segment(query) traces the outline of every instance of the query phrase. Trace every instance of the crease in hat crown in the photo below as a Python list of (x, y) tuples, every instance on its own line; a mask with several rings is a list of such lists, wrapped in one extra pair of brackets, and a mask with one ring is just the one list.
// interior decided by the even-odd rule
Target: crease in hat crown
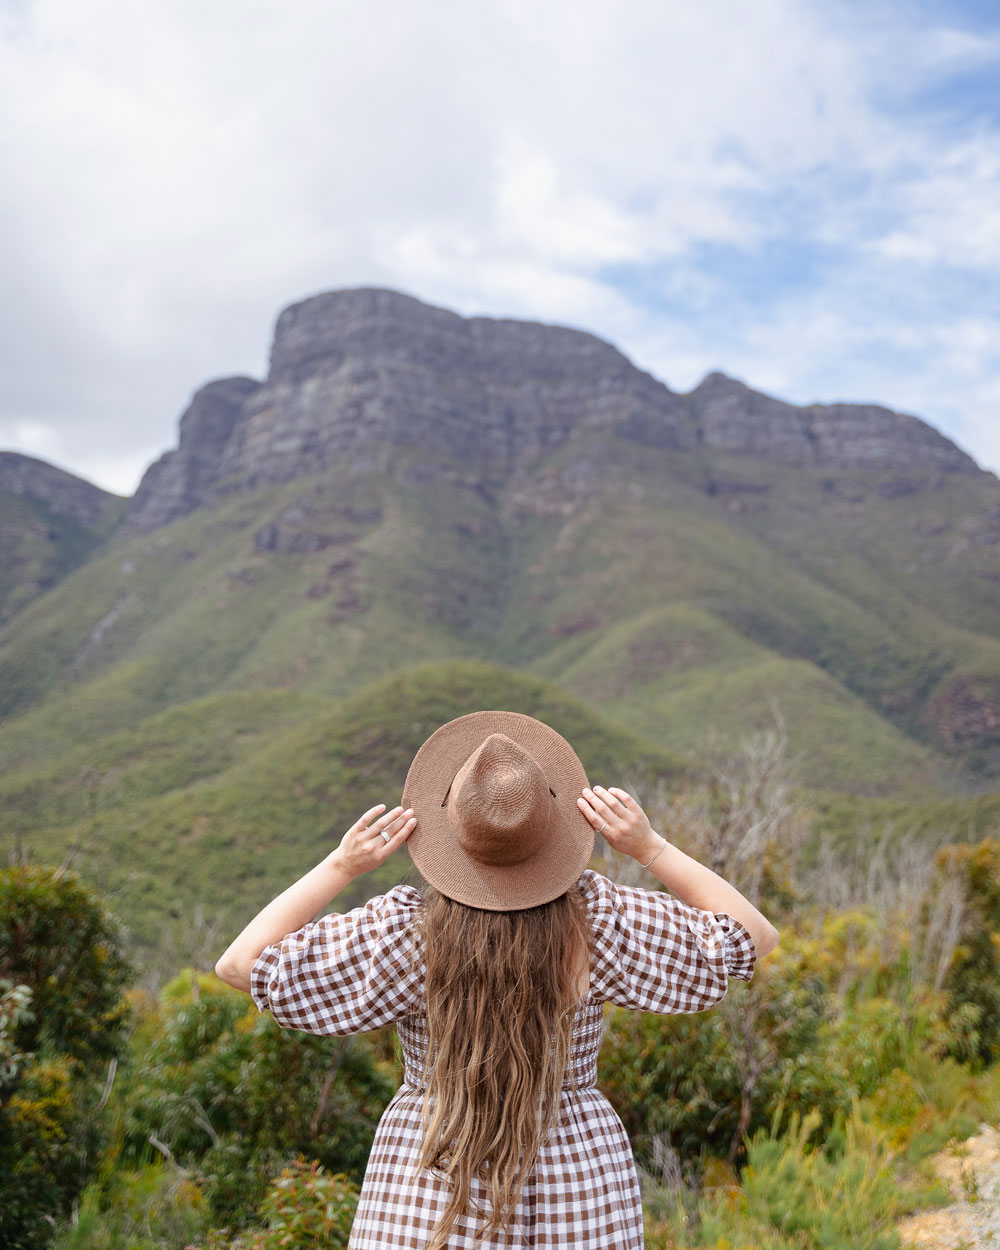
[(548, 835), (552, 812), (552, 792), (542, 767), (530, 753), (503, 733), (492, 733), (466, 760), (454, 778), (447, 797), (448, 810), (456, 831), (456, 841), (470, 858), (491, 866), (512, 866), (525, 861), (538, 852)]

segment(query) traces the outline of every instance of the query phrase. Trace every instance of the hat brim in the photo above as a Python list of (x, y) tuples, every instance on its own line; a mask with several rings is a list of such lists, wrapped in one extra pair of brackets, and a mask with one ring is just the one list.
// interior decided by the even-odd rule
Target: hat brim
[[(403, 806), (413, 809), (418, 823), (406, 842), (412, 859), (425, 880), (449, 898), (485, 910), (520, 910), (546, 903), (566, 892), (579, 878), (592, 856), (596, 833), (575, 802), (588, 782), (582, 763), (567, 740), (546, 724), (527, 715), (504, 711), (482, 711), (464, 715), (442, 726), (424, 742), (411, 763), (403, 790)], [(504, 867), (487, 865), (471, 858), (460, 845), (446, 805), (449, 787), (462, 764), (492, 733), (503, 733), (528, 751), (539, 763), (553, 793), (554, 809), (547, 838), (537, 853), (516, 865)]]

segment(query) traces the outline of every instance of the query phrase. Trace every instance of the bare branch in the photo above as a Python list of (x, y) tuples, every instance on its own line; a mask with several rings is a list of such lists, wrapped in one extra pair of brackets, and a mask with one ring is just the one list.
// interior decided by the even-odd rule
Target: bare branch
[(113, 1056), (109, 1063), (109, 1068), (103, 1091), (99, 1102), (96, 1111), (99, 1112), (103, 1110), (108, 1100), (114, 1083), (117, 1067), (117, 1058)]

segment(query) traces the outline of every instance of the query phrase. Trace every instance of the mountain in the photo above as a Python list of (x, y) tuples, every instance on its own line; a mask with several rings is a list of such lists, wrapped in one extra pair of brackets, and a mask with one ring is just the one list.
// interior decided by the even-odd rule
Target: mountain
[(11, 452), (0, 452), (0, 624), (14, 616), (20, 608), (86, 560), (123, 517), (124, 501), (86, 481), (35, 458)]
[(778, 692), (809, 778), (847, 789), (893, 789), (921, 777), (941, 780), (953, 762), (987, 779), (996, 775), (1000, 737), (1000, 577), (1000, 482), (918, 418), (864, 405), (789, 406), (716, 372), (686, 396), (675, 393), (591, 334), (555, 326), (459, 316), (394, 292), (368, 289), (327, 293), (293, 305), (278, 317), (267, 379), (225, 378), (199, 389), (181, 420), (178, 447), (149, 467), (112, 544), (11, 623), (0, 640), (3, 711), (45, 718), (46, 694), (60, 693), (57, 720), (67, 733), (87, 732), (94, 703), (125, 717), (218, 690), (300, 685), (341, 697), (378, 675), (420, 660), (477, 655), (538, 672), (672, 748), (688, 748), (708, 723), (732, 732), (760, 722), (770, 692)]
[[(355, 797), (376, 802), (367, 783), (395, 784), (395, 774), (337, 765), (335, 784), (323, 779), (329, 760), (316, 746), (343, 708), (370, 700), (371, 725), (394, 713), (409, 673), (423, 674), (405, 698), (407, 724), (427, 725), (419, 706), (453, 708), (504, 698), (546, 708), (569, 696), (670, 779), (713, 731), (725, 741), (783, 718), (798, 780), (816, 792), (866, 795), (884, 811), (961, 812), (962, 795), (995, 788), (1000, 766), (1000, 482), (920, 419), (874, 405), (789, 405), (715, 372), (687, 395), (674, 392), (595, 336), (563, 327), (457, 315), (395, 292), (368, 289), (323, 293), (279, 315), (267, 378), (223, 378), (199, 388), (181, 419), (178, 445), (150, 467), (127, 507), (108, 499), (78, 523), (91, 537), (86, 559), (21, 606), (0, 632), (0, 807), (7, 828), (50, 854), (82, 828), (104, 830), (106, 862), (121, 872), (130, 846), (157, 865), (168, 847), (179, 881), (208, 852), (270, 857), (286, 836), (305, 846), (314, 834), (285, 832), (285, 809), (307, 824), (318, 817), (300, 795), (319, 795), (341, 817)], [(455, 666), (489, 661), (505, 678), (481, 676), (452, 698)]]

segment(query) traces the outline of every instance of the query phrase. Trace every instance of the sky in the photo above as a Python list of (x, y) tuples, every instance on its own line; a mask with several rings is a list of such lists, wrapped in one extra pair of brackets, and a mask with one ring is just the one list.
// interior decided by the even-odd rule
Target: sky
[(326, 289), (389, 286), (465, 314), (520, 317), (575, 326), (603, 336), (675, 390), (687, 391), (714, 368), (794, 403), (872, 401), (925, 418), (994, 472), (1000, 465), (1000, 4), (984, 0), (447, 0), (0, 0), (0, 448), (36, 455), (121, 494), (132, 494), (146, 466), (176, 443), (177, 420), (195, 390), (213, 377), (265, 374), (273, 326), (281, 308)]

